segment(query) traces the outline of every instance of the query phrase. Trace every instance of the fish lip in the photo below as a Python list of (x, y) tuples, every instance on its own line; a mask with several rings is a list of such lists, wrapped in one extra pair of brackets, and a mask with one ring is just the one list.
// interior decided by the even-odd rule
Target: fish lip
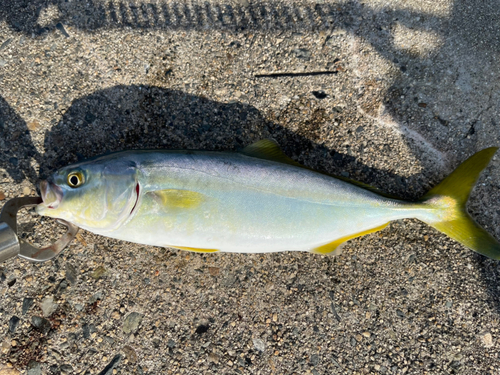
[(50, 209), (56, 209), (62, 201), (63, 194), (62, 189), (50, 181), (46, 180), (40, 183), (40, 187), (41, 197), (43, 201), (44, 206)]

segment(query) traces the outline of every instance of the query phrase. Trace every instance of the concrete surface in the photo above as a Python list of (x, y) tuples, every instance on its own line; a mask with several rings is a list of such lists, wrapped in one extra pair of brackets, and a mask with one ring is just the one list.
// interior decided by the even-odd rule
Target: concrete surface
[[(186, 148), (232, 150), (268, 136), (277, 140), (289, 156), (313, 168), (358, 179), (405, 198), (417, 198), (471, 154), (487, 146), (500, 145), (500, 39), (500, 2), (493, 0), (380, 1), (193, 1), (3, 0), (0, 5), (0, 199), (35, 193), (39, 179), (64, 164), (112, 150), (132, 148)], [(15, 259), (0, 265), (0, 374), (449, 374), (500, 374), (499, 263), (479, 256), (414, 219), (392, 223), (384, 231), (351, 241), (338, 258), (304, 254), (239, 255), (227, 254), (201, 255), (110, 240), (84, 232), (57, 260), (39, 266)], [(500, 239), (500, 156), (496, 156), (475, 190), (468, 208), (473, 216)], [(29, 212), (22, 215), (28, 238), (41, 243), (58, 232), (52, 222)], [(325, 72), (319, 75), (300, 75), (309, 72)]]

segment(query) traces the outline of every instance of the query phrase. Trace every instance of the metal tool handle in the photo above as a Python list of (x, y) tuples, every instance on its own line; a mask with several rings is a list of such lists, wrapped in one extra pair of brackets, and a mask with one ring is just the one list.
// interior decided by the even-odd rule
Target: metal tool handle
[(41, 197), (22, 197), (12, 199), (7, 202), (2, 209), (0, 216), (0, 262), (4, 261), (12, 257), (18, 256), (32, 262), (44, 262), (53, 258), (60, 254), (65, 247), (69, 244), (76, 235), (79, 228), (71, 223), (59, 219), (58, 222), (67, 227), (67, 232), (59, 239), (48, 247), (38, 248), (23, 240), (18, 238), (17, 233), (17, 212), (23, 207), (29, 207), (42, 203)]
[(0, 222), (0, 263), (6, 260), (18, 255), (20, 251), (20, 244), (17, 235), (8, 224), (4, 222)]

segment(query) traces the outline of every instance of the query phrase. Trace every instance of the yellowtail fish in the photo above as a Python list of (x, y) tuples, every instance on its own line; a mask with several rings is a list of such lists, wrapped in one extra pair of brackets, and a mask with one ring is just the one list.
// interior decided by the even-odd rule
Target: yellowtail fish
[(368, 185), (336, 178), (309, 169), (288, 158), (272, 140), (264, 140), (253, 144), (238, 152), (176, 151), (152, 150), (119, 152), (63, 168), (41, 184), (43, 203), (37, 206), (37, 212), (42, 215), (63, 219), (94, 233), (136, 243), (202, 252), (231, 252), (252, 253), (290, 251), (309, 251), (322, 254), (332, 253), (341, 244), (350, 239), (383, 229), (390, 221), (407, 218), (417, 218), (458, 241), (465, 246), (491, 258), (500, 259), (500, 244), (468, 215), (465, 207), (470, 191), (498, 148), (489, 148), (476, 153), (457, 168), (454, 172), (417, 202), (408, 202), (384, 196)]

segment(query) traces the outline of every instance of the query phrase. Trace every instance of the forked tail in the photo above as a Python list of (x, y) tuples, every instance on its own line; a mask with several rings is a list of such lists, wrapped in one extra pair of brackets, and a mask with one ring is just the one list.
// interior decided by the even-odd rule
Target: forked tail
[(422, 199), (422, 203), (432, 206), (435, 210), (435, 220), (430, 220), (424, 219), (423, 221), (469, 248), (481, 254), (494, 259), (500, 259), (500, 243), (492, 236), (477, 224), (468, 214), (466, 208), (466, 204), (470, 194), (482, 170), (486, 167), (498, 148), (492, 147), (478, 152), (465, 161), (443, 181), (427, 193)]

